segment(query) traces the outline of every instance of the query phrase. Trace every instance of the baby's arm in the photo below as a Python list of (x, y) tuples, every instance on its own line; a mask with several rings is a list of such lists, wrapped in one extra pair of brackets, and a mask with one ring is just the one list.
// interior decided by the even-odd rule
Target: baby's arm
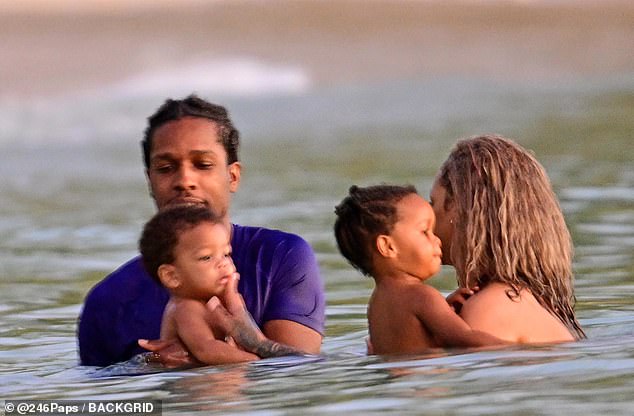
[(175, 311), (175, 320), (178, 336), (182, 341), (193, 356), (202, 363), (207, 364), (220, 364), (242, 362), (256, 360), (260, 358), (254, 354), (247, 352), (216, 338), (211, 328), (206, 320), (207, 309), (203, 303), (192, 300), (182, 300)]
[(425, 327), (438, 346), (445, 347), (474, 347), (506, 344), (506, 342), (490, 334), (472, 329), (460, 316), (456, 314), (452, 308), (439, 291), (428, 285), (420, 285), (418, 292), (419, 300), (417, 303), (416, 314), (419, 320)]

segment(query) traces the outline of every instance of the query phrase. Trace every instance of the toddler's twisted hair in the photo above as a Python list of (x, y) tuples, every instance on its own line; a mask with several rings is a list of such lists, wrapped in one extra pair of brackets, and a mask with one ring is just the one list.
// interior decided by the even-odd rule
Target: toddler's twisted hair
[(396, 205), (401, 200), (408, 195), (417, 193), (414, 186), (379, 185), (362, 188), (355, 185), (349, 188), (349, 195), (334, 209), (337, 217), (334, 227), (335, 235), (339, 250), (352, 266), (368, 277), (373, 271), (372, 263), (376, 239), (379, 235), (388, 234), (392, 231), (394, 224), (398, 221)]

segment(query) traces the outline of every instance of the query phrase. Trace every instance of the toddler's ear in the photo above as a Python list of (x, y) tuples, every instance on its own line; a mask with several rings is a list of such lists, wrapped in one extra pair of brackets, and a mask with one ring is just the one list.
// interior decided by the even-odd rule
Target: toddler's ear
[(396, 248), (394, 245), (391, 237), (387, 235), (380, 235), (377, 237), (376, 244), (377, 250), (381, 256), (389, 258), (396, 256)]
[(178, 288), (181, 284), (181, 282), (175, 267), (170, 264), (162, 264), (157, 271), (158, 276), (161, 282), (165, 287), (169, 289), (173, 289)]

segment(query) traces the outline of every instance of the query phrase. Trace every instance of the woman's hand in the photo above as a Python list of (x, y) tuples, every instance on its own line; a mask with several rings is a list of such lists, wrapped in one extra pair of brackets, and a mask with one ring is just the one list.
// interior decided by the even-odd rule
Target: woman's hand
[(446, 300), (450, 307), (458, 314), (460, 313), (463, 305), (467, 300), (479, 290), (479, 287), (475, 286), (473, 289), (460, 287), (453, 292), (447, 296)]

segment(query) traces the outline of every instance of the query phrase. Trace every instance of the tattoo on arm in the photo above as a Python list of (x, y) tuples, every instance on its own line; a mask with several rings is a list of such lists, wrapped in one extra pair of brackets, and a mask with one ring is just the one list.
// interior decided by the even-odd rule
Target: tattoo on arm
[(254, 353), (262, 358), (278, 357), (282, 356), (295, 355), (303, 355), (301, 352), (289, 346), (272, 341), (272, 340), (267, 339), (260, 342), (259, 343), (253, 352)]
[(238, 322), (234, 328), (231, 335), (238, 344), (248, 351), (253, 353), (262, 358), (278, 357), (292, 355), (304, 355), (304, 353), (294, 348), (271, 340), (263, 337), (260, 330), (255, 323), (250, 315), (246, 314), (243, 319)]

